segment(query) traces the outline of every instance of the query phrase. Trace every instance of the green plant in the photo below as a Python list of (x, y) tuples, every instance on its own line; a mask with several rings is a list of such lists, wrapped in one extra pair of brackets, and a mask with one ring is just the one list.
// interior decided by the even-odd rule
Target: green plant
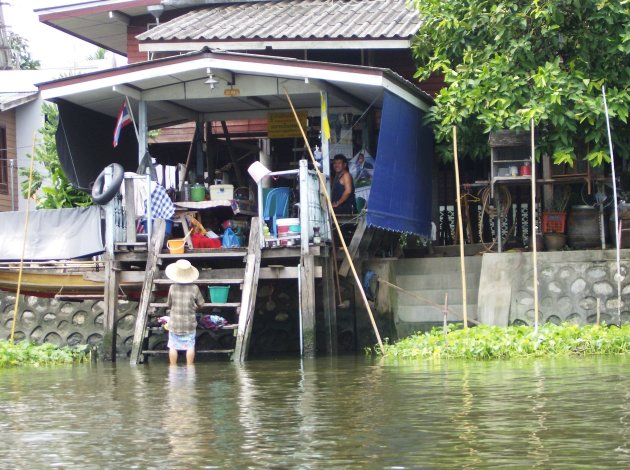
[(480, 360), (505, 359), (520, 357), (556, 356), (598, 354), (630, 354), (630, 325), (624, 325), (620, 328), (615, 326), (597, 326), (593, 325), (581, 326), (570, 324), (557, 325), (549, 323), (541, 326), (537, 332), (530, 326), (515, 326), (503, 327), (483, 325), (464, 329), (461, 324), (449, 324), (448, 336), (444, 335), (442, 328), (435, 328), (429, 332), (416, 334), (392, 344), (384, 344), (382, 351), (375, 351), (385, 357), (400, 358), (454, 358)]
[(630, 151), (630, 128), (628, 124), (630, 109), (630, 29), (628, 1), (623, 0), (540, 0), (528, 1), (506, 0), (414, 0), (423, 21), (412, 48), (420, 66), (416, 76), (423, 80), (435, 73), (443, 75), (446, 85), (438, 95), (429, 116), (434, 128), (439, 153), (449, 161), (452, 157), (452, 127), (457, 125), (459, 146), (463, 153), (473, 157), (487, 157), (487, 133), (503, 129), (527, 131), (533, 118), (538, 133), (536, 153), (552, 155), (555, 163), (573, 166), (576, 159), (583, 158), (595, 166), (609, 160), (606, 125), (601, 88), (605, 84), (616, 155), (628, 159)]
[(31, 56), (28, 46), (28, 40), (16, 33), (10, 32), (8, 36), (9, 47), (14, 61), (17, 68), (21, 70), (32, 70), (39, 69), (41, 64), (39, 60), (34, 60)]
[(79, 363), (85, 361), (88, 357), (88, 348), (85, 346), (75, 348), (65, 347), (59, 347), (50, 343), (38, 344), (27, 341), (22, 341), (14, 344), (8, 341), (0, 340), (0, 368), (4, 368), (20, 366), (42, 366)]
[(43, 142), (34, 148), (34, 156), (30, 155), (42, 170), (35, 168), (33, 174), (30, 195), (28, 191), (29, 168), (20, 168), (19, 173), (23, 179), (20, 184), (22, 194), (24, 198), (36, 197), (38, 208), (54, 209), (76, 207), (84, 207), (92, 205), (92, 199), (90, 195), (73, 187), (63, 171), (57, 152), (55, 136), (58, 123), (58, 111), (55, 105), (45, 103), (42, 108), (45, 118), (44, 127), (38, 130)]

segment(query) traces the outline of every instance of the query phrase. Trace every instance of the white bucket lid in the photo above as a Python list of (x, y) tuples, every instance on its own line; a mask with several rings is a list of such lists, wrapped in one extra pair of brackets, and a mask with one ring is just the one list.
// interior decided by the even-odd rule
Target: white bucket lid
[(264, 176), (265, 176), (272, 172), (259, 161), (257, 161), (249, 165), (248, 172), (257, 184), (261, 181)]

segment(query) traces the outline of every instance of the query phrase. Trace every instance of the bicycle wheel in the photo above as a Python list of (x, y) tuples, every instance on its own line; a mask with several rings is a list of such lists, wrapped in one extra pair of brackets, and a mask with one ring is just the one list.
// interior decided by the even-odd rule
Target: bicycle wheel
[(605, 208), (609, 207), (613, 202), (614, 194), (611, 186), (604, 184), (591, 185), (591, 192), (589, 195), (588, 190), (589, 186), (586, 182), (581, 185), (580, 194), (583, 203), (588, 206), (597, 207), (603, 206)]

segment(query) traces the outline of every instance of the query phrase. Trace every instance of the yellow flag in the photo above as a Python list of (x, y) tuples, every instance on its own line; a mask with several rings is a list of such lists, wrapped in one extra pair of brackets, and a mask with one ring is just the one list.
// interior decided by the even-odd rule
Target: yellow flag
[(327, 99), (323, 92), (320, 92), (321, 100), (321, 125), (323, 134), (326, 140), (330, 140), (330, 127), (328, 119), (327, 106)]

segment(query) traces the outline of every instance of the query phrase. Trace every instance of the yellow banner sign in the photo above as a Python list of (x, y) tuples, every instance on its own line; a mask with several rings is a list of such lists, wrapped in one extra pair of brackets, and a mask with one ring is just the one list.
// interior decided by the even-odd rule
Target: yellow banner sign
[[(268, 113), (268, 138), (282, 138), (301, 137), (302, 135), (293, 113)], [(300, 122), (305, 131), (306, 130), (308, 112), (298, 112), (297, 114)]]
[(224, 96), (239, 96), (240, 94), (240, 89), (236, 88), (230, 88), (224, 90)]

